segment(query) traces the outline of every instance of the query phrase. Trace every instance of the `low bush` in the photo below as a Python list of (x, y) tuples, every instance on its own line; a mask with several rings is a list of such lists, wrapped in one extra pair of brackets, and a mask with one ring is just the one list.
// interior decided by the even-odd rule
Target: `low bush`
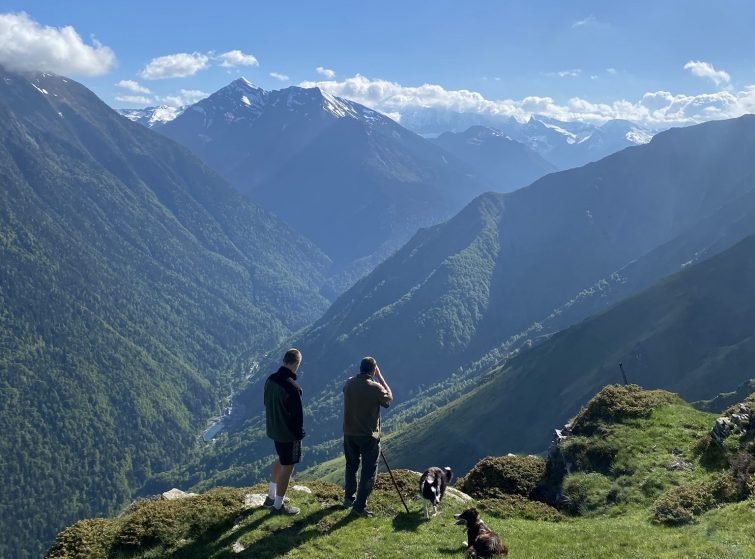
[(602, 424), (620, 422), (627, 419), (645, 417), (649, 416), (652, 410), (662, 405), (682, 402), (677, 395), (661, 390), (645, 390), (637, 385), (609, 385), (599, 392), (573, 419), (571, 429), (574, 434), (581, 435), (589, 435), (594, 433)]
[(546, 470), (546, 461), (542, 458), (534, 456), (512, 456), (487, 457), (478, 462), (468, 474), (459, 480), (457, 487), (461, 490), (476, 498), (498, 498), (508, 495), (517, 495), (527, 498), (531, 498), (543, 480)]
[(695, 481), (670, 489), (658, 498), (653, 506), (653, 516), (655, 521), (668, 525), (680, 525), (692, 523), (696, 517), (717, 505), (738, 500), (732, 477), (727, 474), (722, 474), (706, 481)]

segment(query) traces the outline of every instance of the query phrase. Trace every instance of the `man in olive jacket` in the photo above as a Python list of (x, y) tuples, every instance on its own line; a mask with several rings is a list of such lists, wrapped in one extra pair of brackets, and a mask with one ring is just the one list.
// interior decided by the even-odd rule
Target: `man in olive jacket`
[[(348, 379), (343, 389), (344, 397), (344, 452), (346, 460), (345, 471), (345, 491), (344, 506), (352, 508), (351, 514), (357, 516), (373, 516), (366, 508), (366, 502), (374, 487), (378, 461), (380, 454), (380, 407), (387, 408), (393, 398), (392, 393), (373, 357), (364, 357), (360, 364), (360, 373)], [(358, 485), (356, 475), (361, 461), (361, 472)]]
[(300, 509), (283, 502), (295, 464), (301, 460), (302, 452), (302, 440), (305, 435), (303, 424), (302, 390), (298, 384), (296, 372), (301, 364), (302, 356), (299, 350), (292, 348), (285, 353), (282, 365), (277, 372), (269, 376), (264, 387), (264, 402), (266, 413), (266, 424), (267, 436), (273, 440), (278, 458), (273, 465), (269, 491), (264, 506), (272, 509), (274, 513), (294, 515), (299, 513)]

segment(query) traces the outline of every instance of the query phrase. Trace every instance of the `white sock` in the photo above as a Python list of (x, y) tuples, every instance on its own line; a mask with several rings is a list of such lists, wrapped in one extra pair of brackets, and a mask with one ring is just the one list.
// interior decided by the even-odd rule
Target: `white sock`
[(277, 490), (277, 484), (273, 482), (270, 482), (269, 485), (268, 493), (268, 497), (271, 499), (275, 499)]
[(283, 500), (284, 498), (285, 497), (276, 495), (274, 503), (274, 508), (279, 509), (280, 509), (283, 503)]

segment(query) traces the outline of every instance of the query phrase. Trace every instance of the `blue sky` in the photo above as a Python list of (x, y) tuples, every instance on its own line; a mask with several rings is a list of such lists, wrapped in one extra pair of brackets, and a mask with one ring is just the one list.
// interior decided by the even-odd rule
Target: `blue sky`
[[(457, 111), (498, 111), (520, 117), (538, 111), (558, 118), (594, 120), (622, 117), (643, 121), (689, 122), (735, 115), (755, 110), (755, 2), (743, 0), (523, 1), (454, 2), (446, 1), (317, 2), (183, 1), (0, 1), (0, 64), (38, 67), (77, 78), (114, 107), (194, 101), (242, 75), (268, 90), (297, 84), (317, 85), (400, 117), (402, 110), (417, 106), (435, 106)], [(62, 58), (54, 49), (71, 49)]]

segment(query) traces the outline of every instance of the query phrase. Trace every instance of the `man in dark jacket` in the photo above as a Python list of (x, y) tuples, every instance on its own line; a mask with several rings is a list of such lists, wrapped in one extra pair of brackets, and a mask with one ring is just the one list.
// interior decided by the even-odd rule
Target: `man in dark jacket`
[(296, 373), (302, 361), (302, 356), (299, 350), (292, 348), (285, 353), (282, 365), (277, 372), (269, 376), (264, 387), (264, 403), (266, 411), (266, 422), (267, 436), (274, 441), (278, 459), (273, 466), (269, 491), (264, 506), (272, 509), (274, 513), (296, 515), (301, 510), (283, 502), (295, 464), (300, 461), (302, 454), (302, 440), (305, 435), (303, 424), (302, 390), (296, 381), (297, 377)]
[[(364, 357), (360, 364), (360, 373), (348, 379), (344, 387), (344, 451), (346, 460), (345, 473), (345, 492), (344, 507), (352, 507), (351, 513), (356, 516), (373, 516), (366, 508), (367, 499), (373, 489), (380, 452), (380, 407), (387, 408), (393, 397), (391, 390), (383, 377), (375, 359), (371, 357)], [(361, 469), (358, 487), (356, 476), (361, 460)]]

